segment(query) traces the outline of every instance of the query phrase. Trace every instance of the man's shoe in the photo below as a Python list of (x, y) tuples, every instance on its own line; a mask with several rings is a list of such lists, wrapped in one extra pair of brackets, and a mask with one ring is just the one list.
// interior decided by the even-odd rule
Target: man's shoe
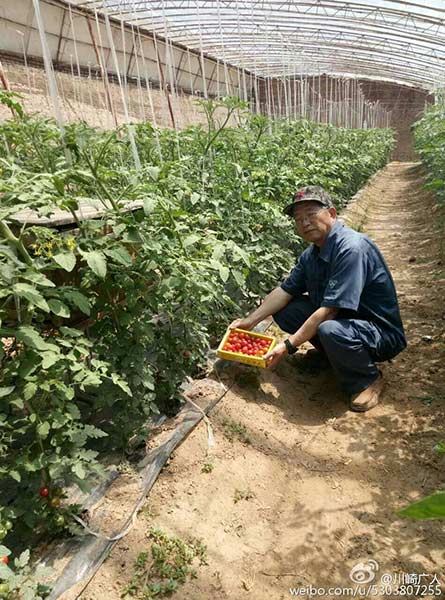
[(384, 384), (382, 373), (379, 371), (379, 377), (369, 387), (352, 397), (350, 404), (350, 410), (357, 412), (365, 412), (375, 407), (379, 402), (379, 397), (383, 390)]

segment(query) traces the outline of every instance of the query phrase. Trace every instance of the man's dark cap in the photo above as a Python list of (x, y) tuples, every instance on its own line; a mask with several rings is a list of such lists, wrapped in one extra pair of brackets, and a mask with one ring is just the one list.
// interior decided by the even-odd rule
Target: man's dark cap
[(333, 201), (328, 193), (320, 186), (306, 186), (297, 191), (294, 196), (292, 202), (283, 209), (283, 213), (293, 218), (294, 207), (298, 204), (302, 202), (314, 201), (317, 202), (326, 208), (330, 208), (334, 207)]

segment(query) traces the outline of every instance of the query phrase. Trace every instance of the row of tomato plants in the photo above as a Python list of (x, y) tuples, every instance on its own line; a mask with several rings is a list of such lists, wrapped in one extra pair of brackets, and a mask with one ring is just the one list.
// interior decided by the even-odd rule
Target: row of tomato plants
[[(425, 172), (425, 188), (433, 191), (437, 198), (438, 204), (434, 222), (439, 241), (439, 247), (441, 262), (444, 258), (445, 218), (445, 95), (443, 91), (437, 95), (437, 102), (426, 109), (423, 115), (413, 126), (414, 146), (423, 164)], [(418, 519), (445, 518), (445, 491), (439, 491), (416, 502), (401, 510), (400, 514)], [(439, 455), (445, 455), (445, 443), (441, 440), (432, 449)]]
[[(18, 99), (11, 94), (1, 94), (16, 116), (0, 125), (0, 300), (1, 365), (0, 402), (0, 539), (15, 547), (48, 531), (56, 532), (71, 527), (70, 513), (74, 508), (64, 500), (64, 489), (73, 485), (88, 489), (87, 478), (99, 470), (98, 453), (126, 449), (130, 436), (143, 435), (148, 416), (161, 411), (174, 412), (180, 404), (179, 387), (187, 375), (199, 375), (206, 367), (206, 351), (220, 336), (229, 320), (249, 309), (287, 273), (303, 245), (280, 210), (294, 190), (304, 184), (320, 184), (330, 191), (341, 206), (387, 159), (393, 143), (390, 130), (346, 130), (304, 121), (272, 123), (263, 117), (249, 115), (240, 101), (230, 98), (202, 103), (208, 127), (196, 126), (183, 131), (155, 130), (149, 123), (134, 126), (134, 139), (142, 167), (134, 168), (132, 144), (125, 130), (102, 132), (81, 123), (66, 125), (63, 131), (52, 120), (24, 114)], [(41, 226), (14, 225), (13, 214), (22, 209), (31, 209), (41, 216), (49, 216), (57, 208), (75, 214), (80, 201), (94, 202), (105, 211), (101, 218), (77, 222), (74, 233)], [(144, 209), (125, 212), (126, 202), (140, 200)], [(237, 119), (238, 127), (227, 127), (228, 118)]]
[(422, 117), (415, 123), (413, 128), (415, 149), (424, 164), (426, 172), (426, 188), (434, 191), (437, 195), (439, 206), (439, 213), (437, 221), (439, 228), (440, 250), (442, 257), (444, 253), (445, 209), (445, 97), (445, 93), (443, 92), (438, 97), (438, 102), (427, 109)]

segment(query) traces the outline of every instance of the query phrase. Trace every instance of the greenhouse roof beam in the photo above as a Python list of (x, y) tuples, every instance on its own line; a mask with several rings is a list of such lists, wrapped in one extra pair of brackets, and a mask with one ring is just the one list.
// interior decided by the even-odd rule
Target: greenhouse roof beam
[(126, 22), (154, 32), (161, 36), (167, 34), (172, 42), (229, 62), (239, 68), (252, 70), (262, 74), (261, 65), (271, 65), (271, 58), (266, 54), (281, 52), (281, 61), (273, 59), (275, 76), (285, 73), (287, 63), (298, 61), (298, 53), (304, 52), (317, 67), (327, 69), (326, 48), (349, 55), (349, 71), (358, 72), (365, 58), (369, 62), (368, 71), (372, 71), (371, 60), (375, 66), (373, 77), (377, 79), (382, 68), (394, 78), (431, 89), (443, 84), (445, 57), (445, 5), (443, 0), (316, 0), (246, 0), (242, 1), (222, 0), (70, 0), (73, 4), (104, 12)]
[[(321, 39), (315, 36), (312, 39), (308, 37), (304, 41), (304, 46), (300, 43), (296, 43), (288, 42), (283, 49), (283, 46), (269, 41), (266, 48), (263, 47), (263, 43), (259, 43), (255, 40), (246, 39), (243, 46), (243, 50), (247, 50), (250, 47), (258, 50), (262, 49), (268, 52), (272, 50), (278, 51), (279, 50), (290, 58), (297, 57), (308, 48), (316, 46), (321, 48), (330, 47), (335, 51), (335, 49), (348, 51), (348, 49), (365, 51), (372, 55), (376, 54), (385, 56), (392, 59), (398, 64), (405, 65), (414, 68), (418, 65), (424, 65), (432, 72), (439, 71), (443, 72), (445, 57), (418, 51), (413, 55), (413, 59), (408, 60), (400, 58), (395, 58), (388, 47), (388, 42), (376, 40), (372, 50), (365, 44), (360, 44), (359, 39), (352, 42), (336, 40)], [(217, 55), (221, 49), (221, 45), (217, 40), (214, 44), (210, 45), (207, 50), (210, 54)], [(235, 55), (239, 58), (245, 55), (240, 52), (232, 51), (234, 52), (226, 52), (226, 59), (230, 61), (229, 57)], [(410, 53), (413, 49), (411, 45), (400, 47), (401, 52)], [(252, 57), (249, 61), (253, 62)]]
[[(367, 78), (376, 79), (375, 72), (375, 67), (372, 62), (362, 62), (359, 69), (352, 66), (346, 58), (339, 60), (331, 61), (329, 64), (328, 76), (335, 78), (344, 78), (352, 75), (356, 78)], [(398, 75), (394, 75), (394, 71), (382, 66), (379, 73), (379, 78), (401, 84), (406, 84), (414, 86), (418, 86), (420, 80), (425, 83), (429, 82), (429, 78), (418, 75), (415, 77)], [(315, 77), (326, 74), (326, 71), (322, 69), (318, 70), (315, 67), (314, 70), (309, 70), (303, 74), (309, 77)], [(263, 78), (280, 79), (282, 75), (277, 75), (277, 72), (271, 71), (270, 75)], [(278, 62), (277, 67), (281, 66)], [(298, 73), (295, 78), (298, 79)], [(290, 75), (288, 78), (291, 79)]]
[[(255, 34), (250, 34), (250, 39), (245, 39), (242, 50), (246, 52), (248, 57), (253, 55), (254, 51), (259, 52), (264, 51), (265, 53), (276, 52), (283, 54), (288, 57), (285, 61), (294, 61), (299, 58), (303, 50), (316, 47), (320, 49), (331, 48), (333, 53), (343, 51), (347, 54), (355, 50), (366, 52), (371, 56), (377, 55), (382, 58), (391, 61), (394, 67), (406, 69), (407, 67), (410, 71), (422, 73), (426, 70), (433, 77), (442, 75), (445, 55), (443, 51), (439, 57), (436, 52), (432, 53), (416, 50), (415, 55), (409, 60), (401, 58), (402, 53), (411, 54), (413, 50), (413, 44), (399, 45), (399, 54), (394, 55), (389, 46), (389, 41), (385, 39), (381, 40), (377, 38), (374, 42), (371, 51), (366, 44), (362, 44), (358, 39), (351, 42), (339, 39), (334, 40), (324, 39), (317, 35), (300, 39), (296, 42), (288, 39), (284, 46), (269, 40), (267, 48), (263, 48), (264, 40), (260, 43), (254, 38)], [(255, 64), (258, 64), (258, 59), (248, 58), (240, 51), (230, 50), (226, 48), (225, 57), (229, 62), (234, 63), (244, 59), (245, 66), (252, 70)], [(207, 46), (207, 52), (212, 55), (220, 55), (222, 49), (221, 44), (215, 36), (216, 42), (211, 45)], [(236, 37), (227, 39), (230, 48), (235, 47)], [(376, 57), (376, 66), (381, 62)], [(252, 55), (248, 52), (252, 47)]]
[[(384, 36), (402, 41), (406, 40), (427, 43), (431, 49), (440, 49), (441, 45), (437, 45), (437, 38), (435, 34), (416, 31), (411, 29), (405, 30), (402, 36), (399, 29), (390, 24), (382, 25), (377, 29), (365, 21), (351, 18), (340, 20), (336, 18), (331, 18), (328, 23), (324, 23), (311, 14), (311, 19), (300, 20), (297, 26), (288, 20), (281, 17), (270, 24), (270, 28), (266, 28), (263, 21), (253, 21), (243, 24), (243, 31), (246, 26), (255, 27), (258, 33), (266, 34), (284, 30), (301, 30), (309, 26), (316, 26), (333, 31), (341, 32), (347, 30), (364, 34)], [(159, 17), (151, 19), (132, 19), (127, 21), (133, 25), (149, 27), (161, 33), (164, 29), (163, 21)], [(179, 21), (169, 22), (169, 30), (173, 32), (178, 31), (184, 35), (184, 22)], [(224, 35), (239, 23), (233, 18), (224, 20)], [(200, 27), (202, 31), (210, 29), (215, 32), (218, 26), (212, 21), (207, 22), (201, 22)], [(199, 27), (194, 22), (187, 25), (186, 33), (190, 34), (199, 31)], [(185, 36), (178, 35), (178, 40)]]
[(312, 57), (313, 66), (309, 66), (305, 69), (303, 64), (303, 68), (293, 73), (289, 72), (283, 74), (281, 56), (274, 62), (265, 64), (263, 68), (257, 65), (258, 73), (264, 77), (279, 77), (284, 76), (288, 77), (292, 75), (298, 76), (300, 73), (305, 74), (330, 73), (330, 68), (334, 62), (338, 64), (343, 60), (343, 64), (348, 66), (347, 73), (355, 73), (358, 77), (360, 74), (360, 70), (363, 65), (367, 65), (367, 73), (371, 75), (371, 68), (374, 66), (372, 73), (375, 78), (377, 71), (380, 75), (384, 70), (387, 75), (399, 80), (407, 78), (413, 83), (418, 80), (426, 82), (430, 81), (430, 76), (426, 73), (419, 70), (413, 73), (411, 71), (402, 72), (387, 65), (387, 61), (381, 61), (378, 66), (378, 72), (376, 69), (376, 63), (375, 59), (364, 58), (357, 60), (355, 56), (353, 62), (349, 55), (340, 56), (337, 53), (337, 57), (334, 61), (333, 55), (326, 57), (326, 60), (321, 60), (316, 56)]
[[(369, 3), (349, 1), (331, 0), (316, 1), (310, 0), (301, 0), (297, 3), (292, 1), (282, 3), (275, 0), (270, 0), (260, 3), (253, 3), (248, 1), (236, 2), (221, 0), (219, 2), (221, 14), (225, 14), (224, 7), (229, 14), (234, 12), (233, 5), (237, 5), (237, 12), (252, 14), (256, 6), (260, 6), (262, 10), (257, 10), (256, 15), (270, 15), (282, 13), (285, 7), (287, 15), (291, 13), (305, 15), (310, 14), (311, 9), (315, 9), (315, 14), (321, 16), (329, 18), (333, 15), (346, 17), (354, 13), (361, 14), (367, 20), (378, 15), (383, 20), (392, 15), (400, 22), (411, 23), (416, 29), (420, 23), (443, 26), (445, 18), (445, 9), (431, 9), (437, 14), (431, 15), (419, 12), (397, 10), (393, 8), (383, 8), (379, 5), (374, 7)], [(165, 2), (157, 0), (149, 0), (128, 3), (128, 10), (124, 9), (126, 3), (100, 0), (91, 2), (73, 2), (75, 5), (103, 11), (104, 7), (110, 15), (115, 16), (131, 15), (149, 10), (153, 14), (165, 14), (179, 18), (184, 16), (184, 9), (189, 9), (196, 22), (196, 14), (197, 2), (193, 0), (166, 0)], [(208, 8), (215, 15), (218, 7), (218, 1), (201, 1), (199, 3), (201, 17), (203, 11)], [(326, 11), (322, 14), (318, 11), (322, 6)], [(395, 4), (397, 0), (390, 0), (390, 4)], [(404, 6), (408, 6), (407, 2), (399, 2)], [(427, 9), (426, 3), (422, 8)], [(333, 10), (331, 14), (327, 9)]]
[[(445, 60), (445, 47), (433, 47), (429, 46), (421, 39), (411, 36), (407, 36), (406, 40), (402, 39), (394, 32), (381, 34), (371, 29), (361, 27), (355, 36), (356, 27), (346, 26), (340, 31), (334, 27), (330, 26), (325, 27), (322, 32), (317, 25), (317, 23), (300, 26), (296, 29), (290, 25), (283, 23), (282, 28), (286, 33), (289, 31), (295, 32), (294, 36), (286, 35), (286, 39), (291, 40), (295, 37), (295, 42), (299, 43), (299, 34), (308, 32), (312, 32), (323, 38), (327, 33), (342, 37), (347, 33), (351, 39), (363, 39), (365, 35), (369, 38), (390, 44), (396, 44), (407, 49), (415, 49), (420, 48), (429, 52), (436, 56), (442, 55)], [(219, 39), (219, 30), (212, 24), (201, 26), (201, 32), (203, 40), (209, 38), (210, 40)], [(242, 29), (243, 37), (255, 35), (258, 40), (258, 25), (253, 24), (248, 28)], [(227, 29), (225, 33), (226, 39), (233, 34), (238, 35), (240, 31), (234, 22)], [(170, 34), (183, 31), (183, 26), (179, 24), (169, 27)], [(194, 35), (198, 36), (198, 31), (187, 30), (187, 39)], [(151, 27), (155, 31), (161, 31), (161, 27)], [(179, 35), (178, 37), (183, 44), (184, 36)]]

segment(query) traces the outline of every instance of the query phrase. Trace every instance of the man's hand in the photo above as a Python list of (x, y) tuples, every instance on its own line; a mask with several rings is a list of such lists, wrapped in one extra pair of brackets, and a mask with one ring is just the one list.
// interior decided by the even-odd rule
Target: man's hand
[(252, 330), (256, 323), (247, 317), (243, 318), (239, 318), (235, 320), (230, 324), (228, 328), (231, 329), (240, 328), (238, 329), (243, 329), (248, 331)]
[(266, 361), (267, 368), (272, 368), (276, 366), (287, 353), (287, 349), (284, 343), (280, 343), (274, 347), (271, 351), (266, 353), (263, 357)]
[(260, 306), (249, 315), (243, 318), (234, 320), (229, 326), (229, 329), (239, 328), (251, 331), (258, 323), (282, 309), (290, 302), (292, 295), (284, 291), (281, 287), (277, 287), (267, 295)]

